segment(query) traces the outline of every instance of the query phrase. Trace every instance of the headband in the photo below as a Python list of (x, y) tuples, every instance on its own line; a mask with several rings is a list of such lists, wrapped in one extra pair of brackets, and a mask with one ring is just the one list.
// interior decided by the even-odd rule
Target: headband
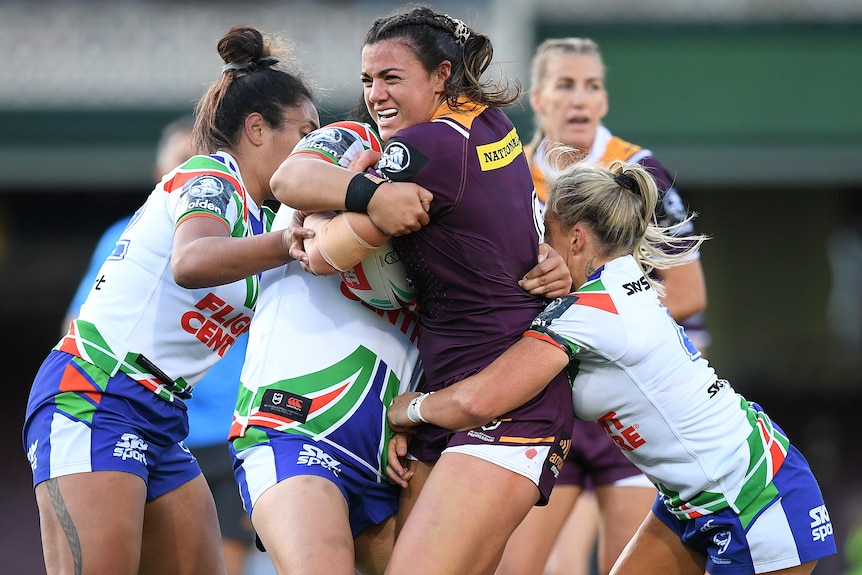
[(241, 64), (232, 62), (224, 65), (222, 69), (222, 74), (226, 73), (230, 71), (234, 71), (235, 79), (255, 72), (260, 69), (269, 67), (279, 62), (279, 58), (272, 56), (267, 56)]
[(471, 36), (469, 27), (462, 21), (447, 14), (443, 15), (455, 26), (453, 34), (456, 44), (463, 46)]

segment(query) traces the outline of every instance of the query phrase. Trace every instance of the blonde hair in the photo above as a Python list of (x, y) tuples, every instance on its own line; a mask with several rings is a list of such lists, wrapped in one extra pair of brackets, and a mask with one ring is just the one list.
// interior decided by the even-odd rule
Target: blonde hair
[(546, 217), (558, 222), (563, 231), (568, 231), (578, 223), (585, 224), (596, 237), (602, 257), (612, 257), (627, 254), (633, 255), (647, 280), (660, 296), (665, 295), (661, 284), (649, 275), (655, 269), (664, 269), (684, 263), (708, 237), (701, 235), (677, 236), (676, 232), (697, 215), (691, 215), (676, 225), (664, 227), (655, 223), (655, 208), (659, 195), (655, 180), (641, 164), (614, 161), (607, 167), (578, 163), (563, 169), (551, 185), (546, 206)]
[[(564, 38), (552, 38), (544, 40), (537, 48), (531, 63), (531, 89), (539, 89), (547, 81), (549, 62), (552, 57), (561, 54), (574, 54), (594, 56), (601, 64), (604, 73), (605, 67), (601, 52), (597, 43), (588, 38), (568, 37)], [(535, 129), (530, 145), (535, 149), (545, 136), (543, 120), (538, 114), (534, 114)]]

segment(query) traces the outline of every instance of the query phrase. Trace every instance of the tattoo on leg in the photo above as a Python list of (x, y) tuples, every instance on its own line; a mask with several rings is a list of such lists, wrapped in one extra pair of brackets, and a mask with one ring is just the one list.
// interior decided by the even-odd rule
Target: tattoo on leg
[(58, 520), (64, 531), (72, 556), (74, 567), (74, 574), (79, 575), (82, 573), (82, 551), (77, 531), (63, 500), (62, 495), (59, 488), (57, 479), (53, 478), (46, 481), (50, 501)]

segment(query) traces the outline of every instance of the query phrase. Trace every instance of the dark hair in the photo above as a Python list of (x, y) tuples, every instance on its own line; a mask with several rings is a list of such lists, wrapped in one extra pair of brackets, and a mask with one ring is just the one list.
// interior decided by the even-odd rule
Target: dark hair
[(518, 100), (521, 94), (520, 83), (513, 79), (514, 89), (510, 89), (510, 80), (502, 82), (482, 81), (481, 77), (492, 61), (493, 47), (488, 37), (469, 28), (463, 22), (448, 15), (437, 13), (425, 6), (419, 6), (407, 12), (380, 18), (373, 23), (365, 37), (364, 45), (372, 45), (385, 40), (406, 39), (405, 46), (409, 47), (428, 72), (432, 72), (444, 61), (451, 61), (452, 71), (445, 85), (446, 101), (450, 108), (458, 109), (458, 98), (463, 96), (476, 103), (497, 107), (504, 107)]
[(257, 111), (274, 129), (282, 126), (284, 109), (297, 106), (306, 100), (313, 101), (311, 89), (298, 73), (280, 70), (275, 65), (280, 61), (276, 56), (272, 39), (263, 35), (259, 30), (250, 27), (236, 26), (226, 32), (217, 44), (218, 53), (226, 64), (219, 79), (212, 83), (195, 108), (196, 121), (193, 136), (195, 148), (201, 153), (213, 153), (221, 149), (233, 147), (237, 142), (245, 121), (249, 114)]
[(368, 110), (363, 94), (360, 94), (348, 111), (346, 116), (347, 120), (351, 120), (365, 123), (377, 129), (377, 124), (375, 119)]

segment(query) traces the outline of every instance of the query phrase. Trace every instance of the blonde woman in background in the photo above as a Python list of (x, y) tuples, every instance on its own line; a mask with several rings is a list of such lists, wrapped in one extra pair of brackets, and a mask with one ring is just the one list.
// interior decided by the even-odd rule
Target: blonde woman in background
[[(591, 421), (576, 420), (570, 452), (547, 506), (534, 508), (510, 538), (497, 574), (540, 574), (557, 540), (548, 575), (572, 575), (587, 572), (593, 553), (582, 551), (596, 535), (591, 526), (598, 525), (598, 566), (600, 574), (606, 574), (647, 513), (655, 497), (656, 489), (621, 453), (601, 429)], [(549, 182), (559, 173), (550, 159), (605, 165), (615, 160), (637, 163), (644, 167), (656, 181), (660, 193), (655, 213), (658, 223), (665, 226), (678, 225), (686, 219), (686, 209), (667, 170), (648, 150), (613, 135), (602, 123), (609, 110), (609, 98), (605, 86), (605, 67), (598, 45), (586, 38), (547, 39), (537, 49), (532, 65), (530, 101), (536, 120), (536, 131), (527, 152), (538, 197), (544, 203)], [(666, 294), (660, 299), (675, 320), (683, 324), (688, 335), (702, 351), (706, 343), (701, 314), (706, 306), (706, 287), (699, 257), (696, 251), (677, 266), (657, 271), (654, 275), (663, 285)], [(562, 530), (584, 489), (592, 489), (597, 503), (580, 510), (581, 521)], [(679, 234), (691, 234), (694, 230), (689, 222), (676, 229)], [(582, 519), (597, 510), (599, 515), (585, 526)]]

